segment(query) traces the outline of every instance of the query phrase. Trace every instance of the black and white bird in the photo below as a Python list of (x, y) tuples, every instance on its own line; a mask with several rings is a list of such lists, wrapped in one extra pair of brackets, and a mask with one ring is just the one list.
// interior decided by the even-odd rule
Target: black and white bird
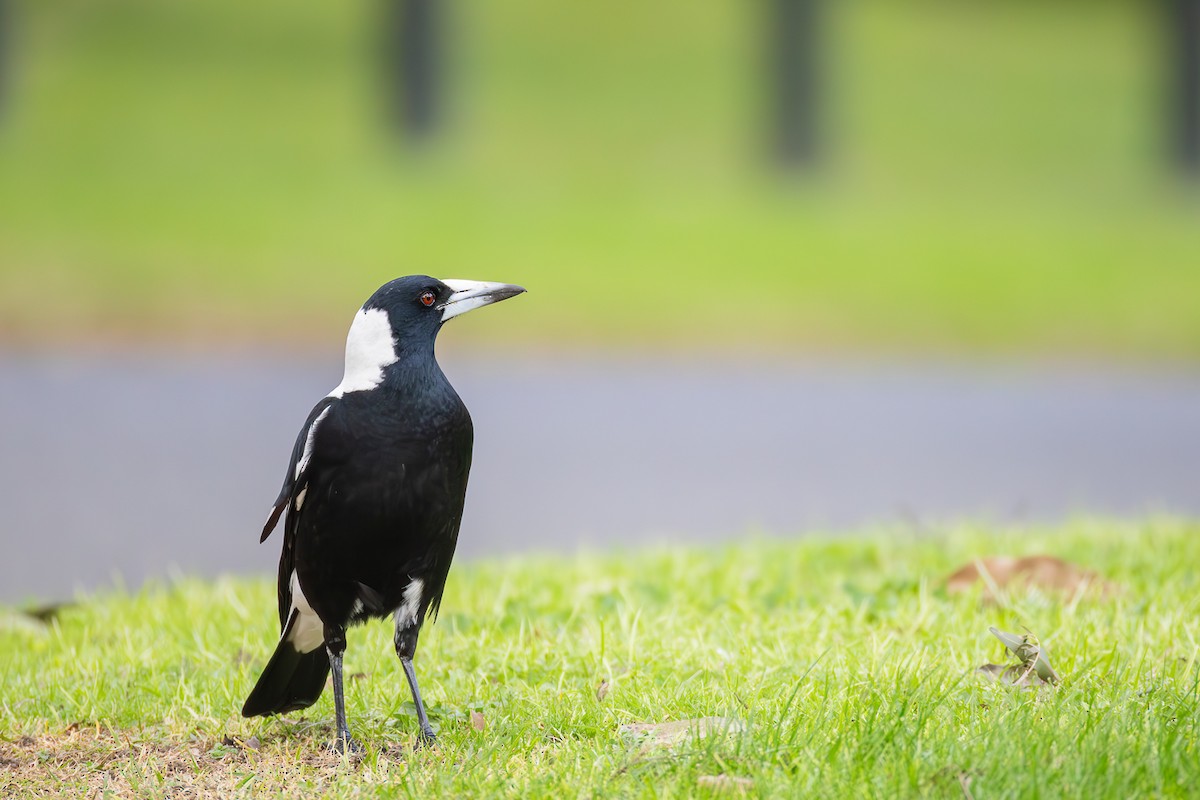
[(514, 285), (408, 276), (388, 282), (370, 297), (355, 316), (347, 338), (343, 381), (312, 409), (295, 442), (285, 480), (261, 535), (264, 542), (283, 516), (284, 534), (278, 572), (278, 610), (282, 633), (276, 649), (241, 711), (246, 718), (306, 708), (319, 699), (331, 669), (337, 725), (334, 746), (343, 752), (354, 747), (345, 715), (342, 666), (346, 628), (374, 617), (394, 617), (394, 644), (414, 699), (423, 741), (434, 740), (412, 664), (423, 621), (438, 610), (458, 537), (472, 455), (473, 427), (468, 411), (435, 360), (435, 338), (446, 320), (526, 291)]

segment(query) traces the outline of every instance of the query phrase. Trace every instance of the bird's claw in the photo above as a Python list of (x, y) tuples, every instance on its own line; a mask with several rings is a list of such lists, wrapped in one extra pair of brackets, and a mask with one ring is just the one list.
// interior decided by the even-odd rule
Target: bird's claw
[(339, 755), (361, 755), (365, 752), (365, 748), (350, 736), (348, 732), (344, 732), (336, 737), (327, 747), (332, 752)]
[(432, 728), (424, 729), (417, 735), (416, 748), (433, 747), (436, 743), (437, 737)]

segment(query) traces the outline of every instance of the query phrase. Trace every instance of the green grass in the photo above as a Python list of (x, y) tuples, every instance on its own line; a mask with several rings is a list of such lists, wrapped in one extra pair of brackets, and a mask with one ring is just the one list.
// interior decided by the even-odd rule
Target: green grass
[(14, 84), (0, 130), (0, 337), (9, 341), (163, 335), (201, 338), (337, 339), (353, 309), (382, 281), (409, 272), (521, 282), (531, 289), (530, 299), (460, 336), (503, 341), (823, 349), (844, 348), (1075, 352), (1164, 357), (1200, 356), (1198, 199), (1168, 180), (1161, 156), (1159, 59), (1152, 4), (1124, 1), (966, 4), (952, 1), (832, 3), (827, 157), (820, 173), (790, 181), (768, 173), (762, 156), (758, 32), (753, 3), (674, 1), (581, 7), (542, 0), (455, 4), (452, 122), (447, 138), (421, 158), (382, 134), (371, 65), (374, 5), (369, 3), (188, 3), (17, 0)]
[[(753, 540), (710, 549), (656, 549), (604, 556), (530, 557), (456, 565), (440, 621), (426, 630), (416, 662), (441, 737), (435, 749), (412, 751), (416, 727), (385, 624), (352, 631), (348, 660), (351, 729), (369, 748), (359, 763), (324, 754), (332, 715), (329, 693), (312, 710), (283, 719), (243, 721), (237, 711), (272, 645), (273, 589), (258, 580), (182, 581), (137, 592), (83, 598), (46, 629), (13, 623), (1, 632), (0, 788), (14, 796), (112, 791), (113, 796), (209, 795), (368, 797), (421, 796), (691, 797), (713, 795), (700, 777), (724, 775), (751, 780), (748, 795), (768, 797), (932, 796), (1073, 797), (1195, 796), (1200, 778), (1200, 577), (1200, 529), (1193, 523), (1158, 521), (1135, 524), (1080, 521), (1057, 528), (1009, 531), (962, 527), (927, 537), (900, 532), (837, 540)], [(1098, 571), (1119, 588), (1109, 596), (1062, 599), (1038, 593), (1011, 594), (998, 605), (984, 604), (979, 594), (949, 597), (939, 579), (972, 556), (1051, 553)], [(987, 630), (990, 626), (1038, 633), (1063, 683), (1035, 692), (984, 682), (973, 670), (1006, 657)], [(706, 716), (736, 719), (743, 731), (646, 748), (619, 733), (622, 724), (693, 719)], [(481, 731), (470, 723), (473, 711), (487, 723)]]

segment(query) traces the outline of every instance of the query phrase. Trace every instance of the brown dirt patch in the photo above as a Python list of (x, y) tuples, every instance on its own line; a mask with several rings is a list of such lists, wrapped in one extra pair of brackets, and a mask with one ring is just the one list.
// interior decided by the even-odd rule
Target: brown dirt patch
[(197, 734), (183, 736), (152, 731), (114, 731), (91, 725), (72, 725), (64, 731), (0, 741), (0, 798), (96, 797), (135, 798), (227, 798), (233, 796), (269, 796), (308, 793), (318, 794), (343, 775), (393, 769), (400, 765), (379, 757), (372, 771), (354, 759), (345, 759), (328, 751), (315, 741), (281, 738), (250, 744), (226, 737), (215, 739)]

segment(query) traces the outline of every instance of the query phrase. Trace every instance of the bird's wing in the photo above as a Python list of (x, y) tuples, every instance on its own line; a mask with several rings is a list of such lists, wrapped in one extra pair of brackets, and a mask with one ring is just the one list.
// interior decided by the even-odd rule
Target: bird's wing
[(296, 533), (299, 517), (311, 478), (321, 470), (323, 460), (317, 453), (317, 441), (319, 432), (338, 402), (338, 398), (328, 397), (321, 400), (312, 410), (297, 437), (282, 487), (262, 532), (260, 543), (266, 540), (276, 526), (281, 516), (287, 511), (278, 575), (278, 599), (281, 628), (285, 628), (292, 603), (291, 577), (294, 570)]
[(299, 433), (295, 442), (283, 484), (261, 533), (260, 543), (264, 542), (272, 533), (285, 509), (299, 496), (302, 504), (302, 492), (307, 488), (309, 468), (314, 450), (317, 429), (337, 401), (335, 397), (325, 397), (313, 408)]

